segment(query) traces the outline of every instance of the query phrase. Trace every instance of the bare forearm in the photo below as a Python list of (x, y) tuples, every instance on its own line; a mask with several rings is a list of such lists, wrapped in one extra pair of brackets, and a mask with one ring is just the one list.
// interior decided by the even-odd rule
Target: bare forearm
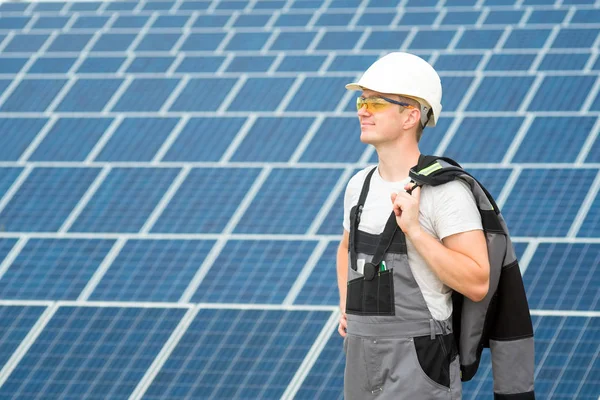
[(340, 307), (341, 311), (345, 311), (346, 295), (347, 286), (348, 264), (348, 248), (344, 248), (341, 244), (338, 248), (337, 255), (336, 266), (337, 264), (337, 279), (340, 298)]
[[(409, 238), (419, 253), (437, 276), (443, 283), (474, 301), (479, 301), (483, 299), (487, 293), (489, 285), (489, 265), (484, 262), (478, 263), (473, 259), (459, 252), (453, 250), (447, 247), (432, 236), (422, 229), (418, 229), (409, 236)], [(481, 233), (482, 241), (473, 244), (476, 246), (483, 246), (487, 256), (487, 249), (482, 231)]]

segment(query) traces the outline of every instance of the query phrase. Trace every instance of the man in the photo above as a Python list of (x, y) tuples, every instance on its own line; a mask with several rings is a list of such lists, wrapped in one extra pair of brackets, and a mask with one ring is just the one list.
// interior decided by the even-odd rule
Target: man
[(461, 399), (460, 367), (452, 331), (452, 289), (477, 303), (488, 293), (490, 272), (486, 242), (478, 209), (471, 190), (463, 181), (453, 181), (443, 185), (418, 188), (408, 178), (410, 168), (418, 164), (420, 154), (418, 143), (424, 127), (434, 127), (440, 116), (442, 91), (439, 75), (425, 60), (408, 53), (394, 52), (376, 61), (357, 82), (347, 85), (346, 89), (362, 91), (357, 104), (361, 133), (360, 140), (375, 147), (380, 161), (375, 170), (370, 167), (359, 172), (350, 180), (346, 189), (344, 205), (344, 230), (337, 256), (337, 267), (341, 315), (338, 331), (344, 338), (346, 361), (344, 392), (346, 399)]

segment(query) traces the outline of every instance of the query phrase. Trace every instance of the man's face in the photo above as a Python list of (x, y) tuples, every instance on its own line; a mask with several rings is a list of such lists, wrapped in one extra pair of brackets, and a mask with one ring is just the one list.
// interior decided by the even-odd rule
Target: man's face
[[(397, 140), (403, 132), (402, 128), (407, 117), (407, 112), (405, 108), (391, 103), (380, 110), (374, 111), (369, 111), (365, 105), (356, 112), (360, 122), (361, 134), (360, 140), (364, 143), (374, 145)], [(383, 96), (395, 100), (399, 100), (399, 96), (392, 94), (385, 94), (366, 89), (362, 93), (361, 97), (366, 98)]]

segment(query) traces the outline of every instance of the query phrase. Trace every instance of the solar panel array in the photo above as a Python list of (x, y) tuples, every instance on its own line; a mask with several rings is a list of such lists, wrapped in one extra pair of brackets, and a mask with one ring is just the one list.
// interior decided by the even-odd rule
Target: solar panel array
[[(600, 76), (600, 0), (173, 0), (169, 1), (0, 2), (0, 398), (29, 399), (342, 398), (344, 356), (337, 328), (336, 248), (340, 236), (345, 183), (358, 170), (378, 161), (375, 152), (359, 142), (353, 94), (343, 88), (382, 54), (404, 49), (424, 57), (439, 71), (444, 89), (442, 118), (437, 128), (425, 130), (421, 151), (455, 157), (494, 193), (508, 222), (522, 266), (536, 333), (536, 388), (539, 399), (597, 399), (600, 394)], [(486, 352), (476, 379), (464, 384), (464, 399), (492, 398), (490, 355)]]

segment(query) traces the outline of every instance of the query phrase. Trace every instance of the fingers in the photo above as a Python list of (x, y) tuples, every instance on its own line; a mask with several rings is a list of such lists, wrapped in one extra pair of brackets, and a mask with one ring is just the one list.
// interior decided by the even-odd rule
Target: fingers
[(338, 329), (338, 333), (343, 337), (347, 336), (346, 335), (347, 325), (347, 320), (346, 315), (347, 314), (343, 313), (342, 314), (340, 317)]

